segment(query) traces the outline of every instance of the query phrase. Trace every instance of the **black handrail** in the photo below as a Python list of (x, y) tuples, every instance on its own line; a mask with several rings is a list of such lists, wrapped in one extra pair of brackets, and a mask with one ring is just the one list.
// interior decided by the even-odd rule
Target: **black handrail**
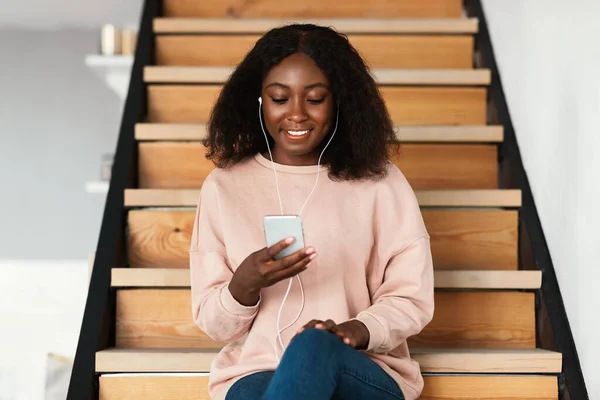
[(534, 263), (542, 272), (541, 298), (544, 303), (552, 331), (553, 349), (561, 353), (563, 358), (562, 372), (564, 376), (564, 387), (560, 387), (561, 393), (565, 398), (584, 400), (589, 398), (570, 326), (554, 268), (526, 172), (525, 171), (503, 88), (491, 41), (487, 23), (480, 0), (465, 0), (465, 8), (469, 17), (477, 18), (479, 22), (479, 30), (476, 36), (476, 50), (480, 52), (482, 66), (491, 70), (492, 83), (489, 89), (489, 99), (493, 102), (499, 123), (504, 127), (505, 136), (504, 142), (499, 148), (505, 176), (512, 186), (522, 191), (522, 205), (520, 213), (520, 221), (526, 233), (527, 246)]
[(161, 0), (145, 0), (142, 10), (138, 37), (127, 98), (125, 103), (116, 150), (115, 159), (98, 242), (74, 363), (67, 396), (67, 400), (97, 399), (97, 390), (95, 376), (95, 356), (97, 351), (108, 347), (114, 344), (114, 295), (111, 295), (110, 282), (111, 268), (116, 265), (126, 264), (126, 245), (125, 241), (126, 213), (124, 206), (124, 192), (126, 188), (135, 187), (137, 180), (137, 151), (134, 134), (135, 124), (143, 119), (146, 112), (146, 91), (143, 79), (143, 66), (152, 64), (154, 58), (153, 45), (153, 18), (160, 16), (162, 5)]

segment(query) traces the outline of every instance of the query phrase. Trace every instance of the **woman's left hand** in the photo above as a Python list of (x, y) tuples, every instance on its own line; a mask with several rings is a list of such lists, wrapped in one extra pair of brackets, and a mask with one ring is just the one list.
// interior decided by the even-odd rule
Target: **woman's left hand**
[(366, 349), (368, 346), (370, 335), (366, 326), (361, 322), (357, 320), (351, 320), (337, 325), (334, 321), (329, 319), (325, 321), (319, 320), (313, 320), (308, 323), (297, 332), (298, 334), (307, 329), (312, 328), (320, 329), (328, 331), (337, 336), (346, 344), (356, 349), (361, 350)]

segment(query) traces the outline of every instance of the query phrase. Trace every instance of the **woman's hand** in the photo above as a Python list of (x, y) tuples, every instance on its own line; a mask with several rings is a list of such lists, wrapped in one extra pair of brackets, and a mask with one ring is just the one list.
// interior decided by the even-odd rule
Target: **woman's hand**
[(316, 257), (315, 250), (311, 247), (306, 247), (279, 260), (273, 259), (277, 254), (293, 243), (294, 238), (287, 238), (275, 244), (270, 247), (266, 247), (251, 254), (242, 262), (235, 272), (229, 284), (229, 289), (233, 297), (241, 304), (247, 306), (255, 305), (259, 299), (261, 289), (272, 285), (280, 281), (294, 276), (306, 270), (311, 261)]
[(351, 320), (337, 325), (334, 321), (330, 319), (326, 321), (318, 320), (313, 320), (308, 323), (296, 333), (298, 334), (307, 329), (312, 328), (326, 330), (337, 336), (346, 344), (358, 350), (363, 350), (367, 348), (370, 340), (370, 334), (366, 326), (361, 322), (357, 320)]

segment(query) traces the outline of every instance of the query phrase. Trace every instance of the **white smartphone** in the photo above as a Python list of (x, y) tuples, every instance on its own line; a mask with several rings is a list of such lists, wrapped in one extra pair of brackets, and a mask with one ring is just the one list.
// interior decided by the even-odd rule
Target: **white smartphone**
[(305, 247), (304, 241), (302, 221), (299, 215), (270, 215), (264, 217), (264, 229), (268, 248), (269, 247), (286, 238), (291, 237), (295, 238), (294, 242), (274, 257), (276, 259), (280, 259), (297, 251)]

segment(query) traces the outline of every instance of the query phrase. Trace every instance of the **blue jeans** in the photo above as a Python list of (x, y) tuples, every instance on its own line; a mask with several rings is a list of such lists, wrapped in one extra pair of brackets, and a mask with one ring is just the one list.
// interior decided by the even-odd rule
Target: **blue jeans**
[(363, 353), (352, 348), (345, 344), (336, 336), (331, 333), (316, 329), (308, 329), (295, 337), (286, 350), (276, 371), (259, 372), (242, 378), (232, 385), (227, 394), (226, 400), (331, 400), (362, 400), (366, 399), (379, 400), (405, 400), (397, 383), (379, 366)]

